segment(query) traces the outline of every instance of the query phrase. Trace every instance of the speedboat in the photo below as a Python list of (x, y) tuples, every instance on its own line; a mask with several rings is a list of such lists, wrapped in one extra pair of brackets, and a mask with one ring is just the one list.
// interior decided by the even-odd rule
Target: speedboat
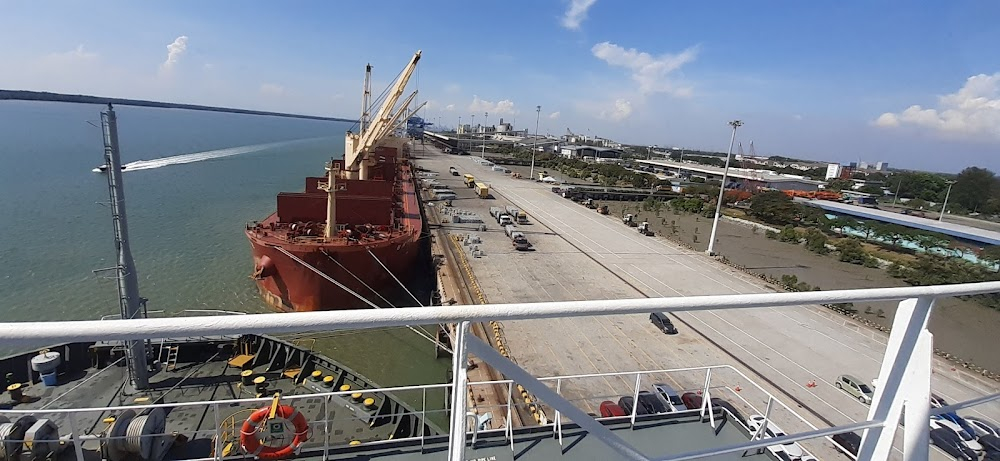
[[(106, 164), (102, 164), (93, 169), (92, 171), (96, 173), (102, 173), (106, 172), (108, 167)], [(122, 164), (121, 169), (121, 170), (125, 170), (127, 166), (123, 165)]]

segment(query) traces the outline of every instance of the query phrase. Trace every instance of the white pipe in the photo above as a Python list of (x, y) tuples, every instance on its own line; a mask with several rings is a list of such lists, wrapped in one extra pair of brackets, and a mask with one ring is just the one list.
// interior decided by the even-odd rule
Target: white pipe
[(402, 309), (372, 309), (202, 317), (89, 321), (23, 322), (0, 323), (0, 339), (8, 344), (50, 342), (67, 342), (249, 334), (274, 334), (324, 330), (328, 331), (455, 322), (546, 318), (637, 313), (687, 311), (785, 306), (806, 307), (810, 304), (870, 301), (887, 301), (921, 297), (942, 297), (1000, 292), (1000, 281), (964, 284), (791, 293), (770, 293), (660, 298), (473, 305), (458, 305), (446, 307), (417, 307)]

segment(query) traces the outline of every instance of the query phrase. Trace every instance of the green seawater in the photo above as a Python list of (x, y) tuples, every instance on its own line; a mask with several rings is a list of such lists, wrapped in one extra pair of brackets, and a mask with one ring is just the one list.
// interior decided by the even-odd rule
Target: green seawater
[[(351, 127), (348, 123), (145, 108), (117, 107), (123, 162), (136, 168), (125, 171), (124, 180), (131, 248), (137, 265), (141, 295), (149, 299), (148, 310), (178, 312), (187, 309), (219, 309), (255, 313), (268, 312), (249, 277), (253, 269), (250, 248), (243, 233), (245, 222), (262, 219), (274, 211), (278, 191), (302, 191), (305, 177), (322, 175), (325, 161), (343, 155), (343, 133)], [(92, 270), (113, 266), (116, 259), (106, 177), (91, 170), (103, 161), (103, 146), (99, 124), (101, 106), (58, 103), (0, 101), (0, 321), (87, 320), (119, 312), (114, 280)], [(407, 329), (320, 333), (315, 348), (384, 386), (445, 382), (449, 361), (435, 359), (433, 345)], [(0, 353), (16, 352), (0, 341)]]

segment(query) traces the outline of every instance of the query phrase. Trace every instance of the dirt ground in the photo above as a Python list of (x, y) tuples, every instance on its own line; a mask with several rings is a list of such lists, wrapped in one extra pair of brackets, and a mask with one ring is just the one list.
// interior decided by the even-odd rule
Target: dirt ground
[[(766, 238), (764, 232), (723, 220), (719, 225), (715, 251), (738, 264), (746, 266), (756, 272), (780, 278), (784, 274), (794, 275), (801, 281), (825, 290), (839, 289), (908, 286), (905, 282), (891, 277), (882, 269), (868, 268), (839, 261), (835, 256), (814, 254), (803, 247)], [(1000, 371), (1000, 358), (991, 347), (984, 347), (996, 341), (987, 339), (996, 334), (1000, 320), (1000, 311), (989, 309), (971, 301), (948, 298), (937, 303), (928, 326), (934, 335), (934, 347), (993, 371)], [(712, 223), (712, 219), (685, 213), (676, 214), (666, 206), (657, 216), (654, 212), (640, 210), (641, 204), (637, 202), (608, 202), (610, 215), (621, 216), (625, 213), (639, 214), (639, 221), (647, 220), (657, 236), (664, 236), (703, 251), (707, 249)], [(897, 303), (888, 302), (856, 303), (858, 313), (884, 326), (891, 326)], [(883, 317), (876, 315), (880, 308), (884, 311)]]

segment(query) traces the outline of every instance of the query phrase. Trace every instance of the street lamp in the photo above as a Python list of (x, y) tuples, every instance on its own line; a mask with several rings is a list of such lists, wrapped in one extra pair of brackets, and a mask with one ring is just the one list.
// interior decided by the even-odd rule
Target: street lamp
[(529, 173), (529, 179), (534, 179), (533, 173), (535, 161), (535, 157), (537, 148), (537, 140), (539, 120), (541, 106), (539, 104), (536, 108), (536, 123), (535, 134), (533, 139), (532, 150), (531, 165)]
[(945, 211), (952, 186), (956, 182), (952, 181), (948, 181), (948, 187), (944, 201), (941, 210), (939, 218), (939, 222), (943, 222), (943, 218), (945, 213)]
[(720, 218), (722, 202), (728, 175), (728, 170), (736, 134), (737, 128), (743, 124), (740, 120), (735, 120), (728, 123), (733, 129), (731, 141), (727, 155), (723, 176), (711, 233), (707, 253), (714, 256), (714, 245), (716, 237), (718, 224)]
[(486, 136), (486, 130), (487, 130), (486, 126), (488, 122), (488, 112), (485, 112), (485, 118), (483, 126), (483, 137), (482, 152), (481, 157), (484, 161), (485, 159)]
[(463, 130), (462, 127), (461, 120), (461, 116), (458, 116), (458, 127), (456, 128), (457, 142), (456, 148), (460, 150), (461, 150), (461, 135)]

